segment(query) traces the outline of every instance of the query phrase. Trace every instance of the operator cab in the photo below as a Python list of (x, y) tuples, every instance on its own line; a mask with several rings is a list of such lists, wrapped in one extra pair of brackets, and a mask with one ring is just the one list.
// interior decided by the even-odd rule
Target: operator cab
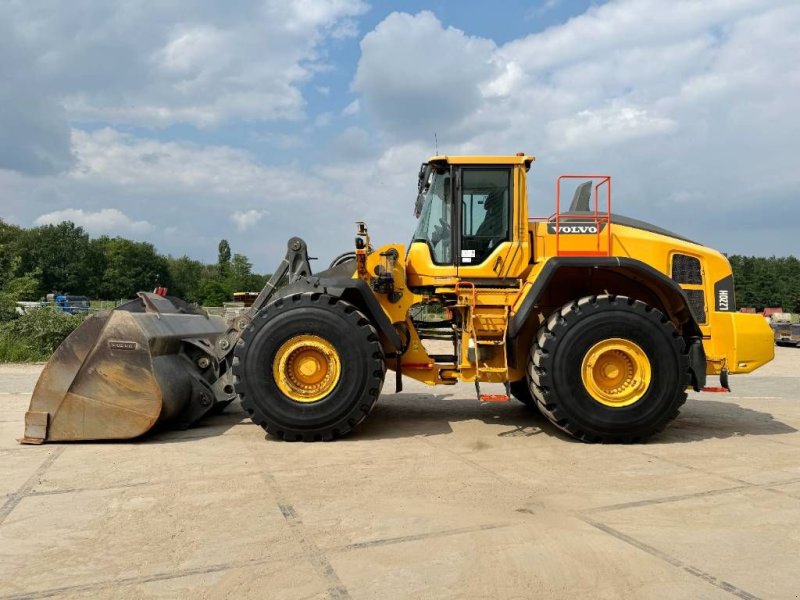
[[(436, 157), (423, 164), (420, 169), (415, 214), (419, 221), (409, 248), (407, 264), (410, 286), (447, 285), (443, 280), (449, 278), (468, 278), (505, 280), (519, 276), (519, 266), (528, 263), (527, 213), (525, 179), (522, 168), (527, 170), (533, 157), (524, 156), (482, 157), (482, 163), (471, 157)], [(514, 232), (523, 229), (524, 233), (515, 239)]]

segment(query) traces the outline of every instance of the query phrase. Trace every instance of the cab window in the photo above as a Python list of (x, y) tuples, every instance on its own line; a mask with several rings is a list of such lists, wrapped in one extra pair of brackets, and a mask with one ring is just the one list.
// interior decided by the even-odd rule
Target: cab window
[(433, 172), (429, 181), (424, 188), (424, 198), (417, 228), (412, 242), (425, 242), (429, 247), (433, 262), (437, 264), (453, 264), (453, 245), (451, 221), (453, 213), (449, 172)]
[(494, 169), (465, 169), (462, 173), (461, 216), (461, 250), (460, 265), (478, 264), (484, 261), (499, 244), (509, 239), (510, 221), (510, 198), (511, 190), (510, 181), (511, 171), (505, 167)]

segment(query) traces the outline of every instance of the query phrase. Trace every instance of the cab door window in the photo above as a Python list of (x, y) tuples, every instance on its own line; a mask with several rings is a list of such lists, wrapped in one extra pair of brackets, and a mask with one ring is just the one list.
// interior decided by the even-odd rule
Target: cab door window
[(510, 222), (511, 171), (505, 167), (494, 169), (464, 169), (462, 173), (461, 198), (461, 241), (460, 264), (465, 265), (482, 263), (500, 243), (509, 240)]

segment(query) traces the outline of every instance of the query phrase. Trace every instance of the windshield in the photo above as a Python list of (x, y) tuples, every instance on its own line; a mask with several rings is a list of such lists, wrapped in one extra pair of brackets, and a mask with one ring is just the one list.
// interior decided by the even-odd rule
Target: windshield
[(438, 264), (452, 263), (452, 237), (451, 233), (452, 205), (450, 190), (450, 173), (433, 171), (430, 175), (427, 184), (423, 190), (423, 202), (418, 225), (411, 242), (426, 242), (430, 248), (433, 261)]

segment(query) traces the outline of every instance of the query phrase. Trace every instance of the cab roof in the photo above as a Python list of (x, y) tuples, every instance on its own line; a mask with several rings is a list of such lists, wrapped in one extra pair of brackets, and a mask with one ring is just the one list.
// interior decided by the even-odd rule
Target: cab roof
[(504, 165), (509, 165), (524, 164), (527, 170), (535, 159), (534, 156), (523, 153), (518, 153), (515, 155), (440, 155), (429, 158), (428, 162), (435, 163), (440, 163), (470, 165), (493, 164)]

